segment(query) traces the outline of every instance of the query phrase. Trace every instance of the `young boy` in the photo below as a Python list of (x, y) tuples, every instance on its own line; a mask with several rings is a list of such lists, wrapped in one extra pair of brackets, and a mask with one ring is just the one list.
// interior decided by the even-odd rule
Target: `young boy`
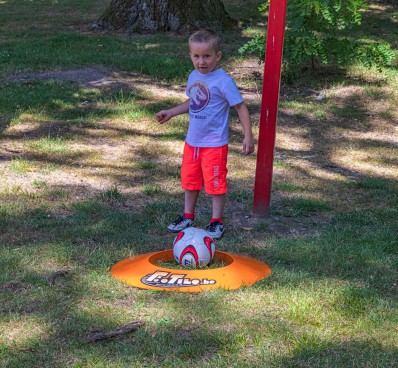
[(226, 177), (227, 173), (228, 133), (230, 107), (233, 106), (236, 110), (243, 128), (244, 134), (242, 153), (246, 155), (254, 152), (254, 145), (249, 112), (232, 78), (223, 70), (216, 67), (222, 56), (220, 49), (220, 39), (214, 31), (207, 29), (202, 29), (192, 34), (189, 39), (189, 47), (190, 55), (194, 68), (188, 78), (186, 93), (189, 98), (182, 103), (170, 109), (161, 111), (156, 114), (158, 122), (162, 124), (177, 115), (189, 112), (189, 125), (184, 149), (181, 172), (181, 185), (185, 192), (184, 213), (168, 226), (167, 230), (172, 233), (177, 233), (188, 227), (193, 226), (195, 209), (199, 194), (204, 182), (205, 192), (212, 197), (212, 217), (206, 229), (213, 239), (220, 239), (224, 233), (223, 214), (227, 189)]

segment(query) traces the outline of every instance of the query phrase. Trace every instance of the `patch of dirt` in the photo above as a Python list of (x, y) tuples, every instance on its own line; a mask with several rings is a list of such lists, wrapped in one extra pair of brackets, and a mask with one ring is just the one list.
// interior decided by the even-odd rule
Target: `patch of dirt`
[(72, 70), (56, 70), (47, 72), (33, 73), (23, 73), (17, 74), (9, 78), (9, 81), (18, 82), (24, 82), (26, 83), (30, 81), (45, 80), (66, 81), (70, 81), (77, 82), (90, 85), (91, 83), (96, 84), (101, 84), (101, 82), (107, 79), (111, 72), (109, 69), (102, 67), (96, 67), (94, 68), (88, 68)]
[(143, 89), (153, 92), (155, 96), (159, 96), (159, 98), (169, 97), (181, 98), (185, 97), (185, 92), (183, 87), (179, 85), (174, 85), (158, 82), (154, 83), (153, 79), (136, 73), (130, 72), (117, 71), (110, 68), (102, 67), (87, 68), (71, 70), (56, 70), (48, 72), (30, 73), (19, 73), (7, 79), (10, 81), (15, 82), (28, 83), (39, 80), (68, 81), (80, 83), (83, 88), (114, 89), (118, 89), (123, 88), (132, 90)]

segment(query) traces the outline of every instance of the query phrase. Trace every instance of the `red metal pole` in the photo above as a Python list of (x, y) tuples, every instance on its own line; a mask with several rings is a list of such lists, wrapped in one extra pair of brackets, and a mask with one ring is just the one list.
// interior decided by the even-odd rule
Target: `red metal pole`
[(281, 70), (283, 47), (287, 0), (271, 0), (269, 11), (265, 58), (261, 108), (257, 155), (257, 161), (254, 192), (253, 209), (253, 214), (267, 217), (269, 214), (272, 180), (277, 115), (278, 109)]

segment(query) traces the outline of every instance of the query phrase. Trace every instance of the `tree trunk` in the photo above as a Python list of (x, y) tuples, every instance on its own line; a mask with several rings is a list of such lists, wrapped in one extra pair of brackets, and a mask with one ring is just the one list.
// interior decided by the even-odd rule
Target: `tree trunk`
[(203, 27), (208, 27), (218, 31), (231, 28), (237, 25), (237, 22), (228, 15), (221, 0), (194, 0), (190, 1), (182, 0), (112, 0), (109, 6), (94, 25), (97, 29), (120, 30), (124, 30), (129, 33), (145, 33), (168, 32), (185, 33)]

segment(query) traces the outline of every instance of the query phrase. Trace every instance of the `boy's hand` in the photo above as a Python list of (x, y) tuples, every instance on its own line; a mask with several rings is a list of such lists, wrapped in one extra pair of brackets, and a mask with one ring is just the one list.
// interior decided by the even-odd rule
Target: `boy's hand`
[(242, 152), (245, 156), (246, 155), (250, 154), (254, 152), (254, 141), (252, 136), (247, 138), (246, 137), (244, 138), (242, 148)]
[(234, 106), (237, 112), (244, 131), (244, 138), (242, 148), (242, 154), (247, 155), (253, 152), (254, 152), (254, 141), (251, 126), (250, 114), (246, 105), (243, 101), (242, 103), (239, 104)]
[(172, 118), (178, 115), (189, 112), (190, 99), (185, 100), (185, 101), (170, 109), (164, 110), (162, 110), (156, 114), (156, 118), (159, 123), (162, 124), (168, 121)]
[(156, 118), (159, 123), (162, 124), (170, 120), (174, 115), (172, 115), (171, 110), (162, 110), (156, 114)]

